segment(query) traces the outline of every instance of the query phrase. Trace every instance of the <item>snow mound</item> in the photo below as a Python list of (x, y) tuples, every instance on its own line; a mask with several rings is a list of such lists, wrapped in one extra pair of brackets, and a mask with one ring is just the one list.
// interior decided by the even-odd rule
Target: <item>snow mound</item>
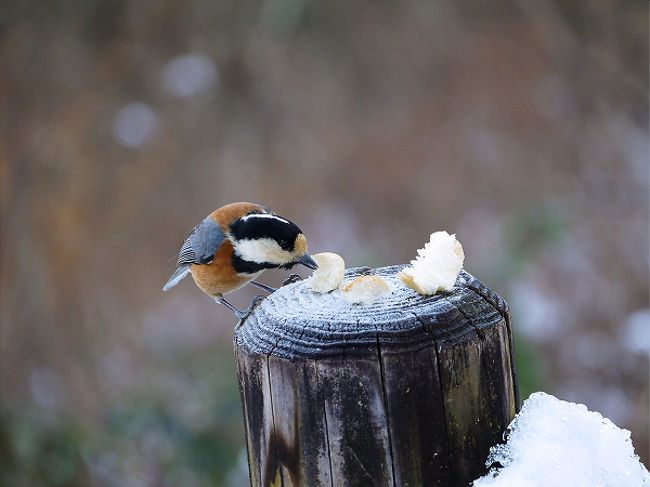
[(634, 452), (629, 431), (618, 427), (599, 413), (590, 411), (583, 405), (560, 400), (543, 392), (535, 392), (524, 404), (521, 411), (510, 424), (507, 443), (492, 447), (486, 465), (491, 465), (498, 462), (503, 468), (493, 467), (488, 474), (474, 481), (473, 487), (540, 487), (544, 486), (595, 487), (631, 487), (650, 486), (650, 474)]

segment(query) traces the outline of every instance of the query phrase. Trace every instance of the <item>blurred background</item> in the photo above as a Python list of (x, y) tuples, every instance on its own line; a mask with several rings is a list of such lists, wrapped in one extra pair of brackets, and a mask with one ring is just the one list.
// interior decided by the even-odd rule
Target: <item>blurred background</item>
[[(232, 347), (234, 317), (186, 280), (167, 294), (160, 289), (174, 268), (173, 255), (193, 226), (215, 208), (232, 201), (248, 200), (265, 204), (303, 227), (312, 250), (342, 253), (348, 266), (407, 263), (435, 229), (456, 233), (466, 250), (466, 268), (506, 298), (513, 311), (522, 399), (538, 389), (586, 405), (631, 431), (636, 450), (648, 466), (648, 330), (648, 6), (646, 1), (494, 1), (326, 1), (90, 0), (75, 2), (29, 0), (0, 5), (2, 154), (0, 483), (17, 486), (186, 487), (247, 485), (246, 455)], [(231, 299), (244, 308), (255, 290), (241, 290)], [(267, 273), (261, 281), (279, 287), (285, 273)]]

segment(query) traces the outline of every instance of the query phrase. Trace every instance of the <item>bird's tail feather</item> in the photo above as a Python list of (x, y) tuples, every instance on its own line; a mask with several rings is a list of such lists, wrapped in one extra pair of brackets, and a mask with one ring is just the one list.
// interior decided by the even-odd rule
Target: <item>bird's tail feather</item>
[(165, 291), (173, 287), (181, 281), (190, 271), (190, 265), (182, 265), (177, 268), (172, 275), (163, 288), (164, 292)]

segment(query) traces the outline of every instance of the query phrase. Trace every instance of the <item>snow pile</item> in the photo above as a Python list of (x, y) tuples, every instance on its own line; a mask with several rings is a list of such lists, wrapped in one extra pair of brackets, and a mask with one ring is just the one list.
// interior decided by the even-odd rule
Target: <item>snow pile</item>
[(628, 430), (620, 429), (609, 420), (597, 412), (591, 412), (584, 405), (563, 401), (542, 392), (538, 392), (531, 395), (510, 425), (507, 444), (493, 447), (486, 463), (489, 466), (498, 461), (504, 468), (494, 468), (485, 476), (474, 481), (473, 487), (545, 487), (549, 486), (590, 487), (631, 487), (650, 486), (650, 475), (635, 453)]

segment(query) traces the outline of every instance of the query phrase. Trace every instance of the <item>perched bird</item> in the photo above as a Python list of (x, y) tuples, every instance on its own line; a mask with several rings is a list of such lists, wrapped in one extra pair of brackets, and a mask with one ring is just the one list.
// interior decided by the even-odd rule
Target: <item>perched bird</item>
[(179, 252), (178, 267), (162, 289), (167, 290), (174, 286), (190, 273), (198, 287), (217, 302), (223, 304), (233, 311), (237, 317), (242, 318), (248, 315), (259, 297), (254, 299), (246, 312), (239, 310), (223, 298), (223, 295), (238, 289), (249, 283), (268, 292), (276, 290), (254, 280), (268, 268), (290, 268), (299, 263), (313, 269), (317, 268), (317, 264), (307, 252), (307, 241), (299, 227), (287, 219), (272, 213), (264, 206), (246, 202), (239, 202), (226, 205), (214, 211), (196, 226), (185, 240)]

